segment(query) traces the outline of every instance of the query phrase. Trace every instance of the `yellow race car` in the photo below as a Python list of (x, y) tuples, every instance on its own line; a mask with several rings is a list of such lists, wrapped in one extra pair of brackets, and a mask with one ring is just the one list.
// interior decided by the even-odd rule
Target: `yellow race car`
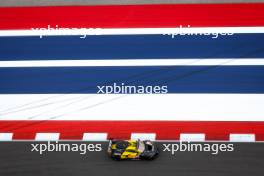
[(109, 144), (108, 149), (107, 151), (110, 157), (116, 160), (139, 160), (143, 159), (145, 160), (149, 160), (153, 159), (157, 157), (159, 153), (157, 146), (155, 146), (154, 142), (147, 140), (143, 141), (139, 140), (110, 140)]

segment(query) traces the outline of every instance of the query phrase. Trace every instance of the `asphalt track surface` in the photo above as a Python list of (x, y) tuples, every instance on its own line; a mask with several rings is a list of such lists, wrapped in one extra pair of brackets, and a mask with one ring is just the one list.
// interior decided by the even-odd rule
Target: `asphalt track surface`
[(5, 7), (12, 6), (47, 6), (68, 5), (99, 5), (114, 4), (112, 5), (119, 4), (174, 4), (195, 3), (247, 3), (264, 2), (264, 0), (22, 0), (24, 1), (18, 0), (0, 0), (0, 6), (7, 6)]
[[(158, 176), (162, 175), (167, 176), (173, 175), (180, 176), (188, 175), (189, 176), (229, 176), (233, 176), (237, 175), (244, 176), (252, 175), (257, 176), (262, 176), (264, 171), (264, 143), (234, 143), (235, 152), (222, 152), (217, 155), (213, 155), (208, 152), (177, 152), (175, 156), (168, 152), (161, 152), (160, 157), (153, 161), (113, 161), (107, 157), (105, 151), (99, 152), (89, 152), (85, 155), (81, 155), (76, 152), (52, 152), (41, 155), (37, 152), (31, 152), (31, 142), (0, 142), (0, 176), (11, 176), (15, 175), (24, 176), (69, 176), (94, 176), (92, 175), (101, 176), (105, 175), (110, 176), (119, 176), (123, 175), (130, 176)], [(106, 148), (108, 143), (104, 142), (102, 146), (104, 151)], [(162, 144), (164, 143), (159, 143), (160, 148), (163, 149)]]

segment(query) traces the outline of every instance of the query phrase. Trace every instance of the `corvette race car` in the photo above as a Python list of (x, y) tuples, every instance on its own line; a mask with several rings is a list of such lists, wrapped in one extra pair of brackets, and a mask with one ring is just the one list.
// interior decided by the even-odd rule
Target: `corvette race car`
[(155, 146), (154, 142), (147, 140), (143, 141), (139, 140), (120, 140), (116, 141), (114, 140), (110, 140), (109, 144), (108, 149), (107, 151), (110, 157), (116, 160), (149, 160), (153, 159), (157, 157), (159, 152), (158, 153), (158, 148)]

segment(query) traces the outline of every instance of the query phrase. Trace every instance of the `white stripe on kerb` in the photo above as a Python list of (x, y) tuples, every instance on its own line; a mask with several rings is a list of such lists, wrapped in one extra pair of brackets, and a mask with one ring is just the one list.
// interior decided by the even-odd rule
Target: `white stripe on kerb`
[(36, 133), (36, 135), (35, 140), (38, 141), (55, 141), (59, 140), (60, 133)]
[(203, 133), (181, 133), (180, 136), (180, 141), (205, 141), (205, 134)]
[(264, 65), (264, 59), (258, 59), (250, 58), (238, 59), (234, 58), (224, 59), (218, 58), (220, 59), (143, 59), (113, 60), (51, 60), (19, 61), (0, 61), (0, 67), (67, 67), (90, 66), (213, 66), (218, 65), (225, 66), (229, 66), (252, 65)]
[(89, 35), (127, 35), (150, 34), (159, 34), (163, 35), (172, 34), (191, 34), (195, 36), (197, 34), (206, 34), (210, 33), (213, 37), (215, 33), (219, 34), (218, 38), (222, 36), (220, 34), (226, 33), (230, 34), (235, 33), (264, 33), (264, 27), (193, 27), (181, 26), (174, 28), (110, 28), (106, 29), (98, 28), (76, 29), (59, 29), (53, 30), (51, 25), (50, 28), (46, 25), (46, 29), (41, 29), (34, 28), (26, 30), (0, 30), (0, 36), (56, 36), (71, 35), (83, 37), (86, 35), (89, 37)]
[(229, 140), (231, 141), (229, 142), (255, 142), (255, 134), (230, 134)]
[(107, 139), (107, 135), (109, 134), (105, 133), (84, 133), (83, 136), (83, 140), (86, 141), (106, 141)]
[(0, 141), (12, 141), (13, 133), (0, 133)]
[(144, 140), (148, 140), (155, 141), (156, 139), (156, 134), (154, 133), (132, 133), (131, 135), (131, 139), (134, 140), (139, 140), (137, 139)]

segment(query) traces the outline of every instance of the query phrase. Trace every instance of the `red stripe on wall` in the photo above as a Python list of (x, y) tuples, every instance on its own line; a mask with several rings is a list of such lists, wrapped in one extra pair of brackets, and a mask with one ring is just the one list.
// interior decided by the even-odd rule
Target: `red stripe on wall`
[(65, 139), (78, 140), (82, 139), (83, 133), (99, 133), (101, 132), (108, 133), (108, 138), (121, 139), (129, 139), (132, 133), (157, 133), (157, 140), (178, 140), (181, 133), (206, 133), (206, 140), (229, 140), (229, 133), (246, 134), (251, 133), (256, 135), (256, 141), (264, 141), (264, 122), (215, 122), (195, 121), (191, 122), (183, 121), (58, 121), (0, 121), (0, 133), (4, 133), (9, 132), (14, 133), (13, 139), (25, 139), (34, 140), (36, 133), (60, 133), (60, 139)]
[(157, 27), (175, 27), (191, 25), (193, 27), (223, 27), (264, 26), (264, 3), (252, 3), (248, 4), (187, 4), (159, 5), (120, 5), (98, 6), (78, 6), (44, 7), (8, 7), (0, 8), (0, 29), (27, 29), (41, 27), (47, 27), (47, 25), (63, 27), (108, 28), (116, 28)]

